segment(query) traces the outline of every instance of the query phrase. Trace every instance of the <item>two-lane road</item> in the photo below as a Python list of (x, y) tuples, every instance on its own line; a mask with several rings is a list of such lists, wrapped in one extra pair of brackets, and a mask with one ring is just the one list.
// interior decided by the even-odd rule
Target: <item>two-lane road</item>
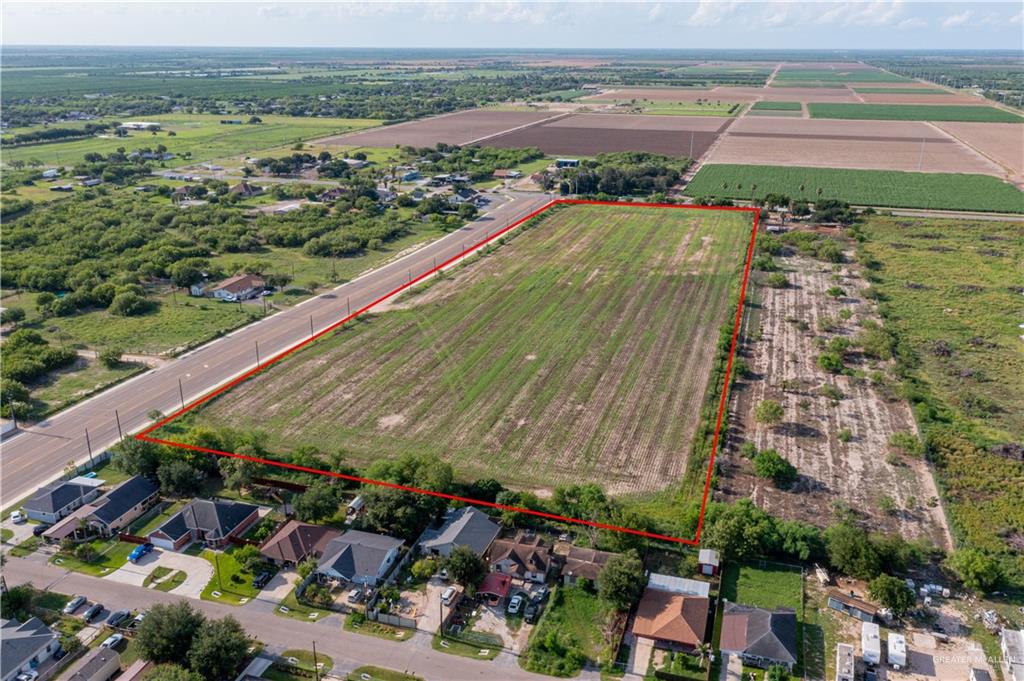
[(120, 437), (140, 430), (152, 423), (146, 415), (155, 410), (168, 415), (187, 403), (255, 367), (258, 353), (262, 362), (310, 337), (312, 329), (318, 332), (399, 287), (550, 202), (553, 198), (544, 194), (510, 193), (508, 200), (470, 224), (411, 253), (319, 296), (242, 328), (78, 404), (8, 438), (0, 446), (0, 507), (6, 507), (30, 494), (39, 485), (58, 477), (70, 462), (83, 463), (89, 460), (88, 444), (95, 454), (117, 442)]

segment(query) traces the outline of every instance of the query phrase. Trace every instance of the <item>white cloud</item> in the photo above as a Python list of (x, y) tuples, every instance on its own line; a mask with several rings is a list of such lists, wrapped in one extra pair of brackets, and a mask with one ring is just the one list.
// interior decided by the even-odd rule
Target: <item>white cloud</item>
[(951, 15), (944, 19), (941, 24), (943, 28), (948, 29), (957, 27), (966, 24), (973, 15), (973, 11), (969, 10), (966, 10), (958, 14)]
[(832, 6), (818, 17), (815, 23), (820, 24), (855, 25), (870, 25), (879, 26), (890, 25), (900, 18), (904, 11), (904, 3), (900, 0), (885, 1), (838, 3)]
[(657, 22), (665, 15), (665, 7), (660, 3), (654, 3), (651, 7), (647, 15), (648, 22)]
[(1024, 24), (1024, 11), (1022, 11), (1009, 18), (1007, 23), (1012, 24)]
[(733, 15), (739, 6), (739, 2), (717, 2), (713, 0), (700, 0), (697, 8), (692, 15), (688, 18), (687, 23), (692, 26), (717, 26)]
[(903, 20), (897, 24), (897, 28), (903, 30), (922, 28), (928, 25), (925, 20), (918, 17), (912, 17)]

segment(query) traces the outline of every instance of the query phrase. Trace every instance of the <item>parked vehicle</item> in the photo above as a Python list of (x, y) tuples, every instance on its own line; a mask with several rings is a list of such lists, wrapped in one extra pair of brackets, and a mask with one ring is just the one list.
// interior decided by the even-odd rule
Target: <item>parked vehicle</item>
[(113, 648), (120, 644), (124, 637), (120, 633), (116, 633), (105, 639), (101, 644), (100, 648)]
[(517, 616), (522, 608), (525, 600), (521, 594), (517, 592), (511, 599), (508, 605), (507, 610), (508, 614)]
[(362, 592), (360, 588), (355, 588), (350, 591), (347, 596), (347, 601), (351, 603), (359, 603), (362, 599)]
[(18, 510), (11, 513), (10, 515), (10, 519), (13, 523), (18, 524), (23, 523), (27, 521), (27, 515), (22, 512), (23, 511)]
[(529, 602), (524, 611), (524, 621), (529, 624), (534, 624), (539, 617), (541, 609), (541, 605), (537, 600)]
[(550, 594), (550, 591), (546, 585), (542, 585), (533, 593), (533, 600), (538, 603), (542, 603), (546, 602)]
[(83, 596), (75, 596), (67, 603), (63, 609), (63, 613), (67, 615), (73, 614), (76, 610), (86, 603), (87, 599)]
[(135, 563), (154, 549), (154, 545), (150, 543), (145, 543), (135, 547), (129, 555), (128, 560), (133, 563)]
[(261, 589), (270, 581), (271, 577), (271, 573), (267, 572), (262, 572), (253, 578), (252, 584), (254, 588)]
[(39, 674), (35, 669), (20, 673), (16, 678), (16, 681), (34, 681), (38, 678)]
[(450, 586), (442, 593), (441, 600), (444, 605), (449, 606), (457, 591), (455, 587)]
[(51, 525), (47, 524), (38, 524), (33, 529), (33, 536), (38, 537), (45, 533), (49, 528), (50, 530)]
[(83, 614), (83, 618), (85, 622), (90, 623), (96, 619), (102, 612), (105, 606), (99, 603), (95, 603), (87, 609)]
[(130, 611), (126, 610), (119, 610), (112, 613), (107, 619), (105, 623), (107, 626), (114, 627), (119, 626), (127, 620), (131, 615)]
[(139, 612), (128, 624), (126, 628), (133, 630), (139, 626), (146, 616), (146, 612)]
[(438, 574), (439, 578), (444, 582), (450, 581), (449, 580), (449, 575), (447, 569), (442, 568)]

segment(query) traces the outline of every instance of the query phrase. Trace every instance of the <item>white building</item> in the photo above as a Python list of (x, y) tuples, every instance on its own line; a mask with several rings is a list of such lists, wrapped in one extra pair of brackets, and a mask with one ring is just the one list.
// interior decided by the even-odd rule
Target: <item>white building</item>
[(903, 635), (890, 633), (887, 639), (887, 658), (889, 665), (898, 670), (904, 669), (907, 665), (906, 639)]
[(1002, 629), (1000, 636), (1000, 643), (1004, 665), (1007, 673), (1006, 675), (1010, 681), (1024, 681), (1024, 630)]
[(863, 658), (866, 664), (873, 665), (878, 665), (881, 660), (881, 651), (880, 630), (878, 625), (872, 622), (862, 622), (862, 628), (861, 641)]
[(836, 654), (836, 672), (835, 681), (855, 681), (855, 652), (854, 647), (848, 644), (841, 643), (837, 645)]

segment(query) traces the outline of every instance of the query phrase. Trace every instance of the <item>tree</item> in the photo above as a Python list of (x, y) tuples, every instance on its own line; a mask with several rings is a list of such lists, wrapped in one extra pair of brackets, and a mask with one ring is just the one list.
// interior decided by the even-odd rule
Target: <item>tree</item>
[(263, 561), (263, 557), (258, 547), (251, 544), (247, 544), (236, 549), (233, 554), (234, 559), (248, 572), (255, 572)]
[(773, 426), (779, 423), (782, 419), (784, 415), (784, 409), (780, 403), (772, 399), (768, 399), (760, 402), (755, 409), (755, 418), (758, 422), (769, 426)]
[(201, 675), (209, 681), (225, 681), (235, 678), (247, 657), (250, 643), (245, 631), (237, 620), (230, 615), (221, 619), (205, 622), (197, 632), (188, 656), (191, 668), (200, 671)]
[(25, 319), (26, 314), (23, 308), (19, 307), (10, 307), (0, 312), (0, 324), (6, 324), (10, 323), (15, 324)]
[(771, 479), (777, 487), (786, 487), (796, 481), (798, 475), (796, 468), (773, 449), (768, 449), (758, 452), (753, 459), (755, 471), (759, 477)]
[(839, 523), (828, 528), (824, 534), (827, 553), (831, 564), (843, 573), (861, 579), (871, 579), (881, 573), (881, 559), (877, 548), (864, 531), (847, 523)]
[(765, 676), (765, 681), (787, 681), (789, 678), (789, 673), (785, 666), (779, 665), (773, 665), (769, 667)]
[(476, 217), (478, 210), (473, 204), (467, 202), (460, 205), (458, 209), (458, 214), (461, 219), (466, 220), (471, 220)]
[(466, 546), (455, 546), (445, 562), (445, 567), (453, 580), (467, 587), (474, 587), (482, 581), (487, 572), (487, 567), (481, 557), (476, 554), (473, 550)]
[(203, 677), (176, 664), (163, 664), (156, 667), (146, 675), (147, 681), (203, 681)]
[(1001, 581), (1003, 575), (1000, 565), (994, 557), (977, 549), (965, 548), (956, 551), (947, 562), (948, 567), (954, 571), (967, 588), (984, 593), (991, 590)]
[(143, 314), (151, 309), (151, 303), (141, 296), (132, 292), (125, 292), (115, 295), (108, 309), (109, 313), (119, 316), (135, 316)]
[(97, 356), (100, 362), (105, 366), (112, 369), (117, 367), (121, 364), (123, 352), (118, 348), (110, 347), (99, 351)]
[(149, 611), (145, 619), (139, 624), (135, 639), (141, 657), (156, 663), (185, 661), (196, 635), (205, 621), (203, 614), (197, 611), (184, 599), (172, 604), (156, 604)]
[(151, 479), (157, 478), (157, 471), (161, 463), (160, 446), (155, 444), (131, 438), (120, 442), (113, 450), (114, 454), (113, 463), (118, 470), (130, 475), (139, 475)]
[(417, 560), (413, 563), (410, 569), (412, 576), (416, 579), (422, 581), (426, 580), (437, 572), (438, 564), (436, 559), (427, 557)]
[(250, 460), (231, 457), (221, 457), (218, 461), (218, 469), (226, 487), (237, 491), (251, 484), (260, 469), (260, 465)]
[(914, 593), (903, 580), (887, 574), (881, 574), (872, 580), (869, 584), (868, 592), (871, 597), (893, 612), (897, 616), (902, 616), (914, 606), (916, 600)]
[(301, 520), (308, 522), (316, 522), (332, 517), (338, 510), (338, 500), (334, 488), (326, 480), (318, 480), (293, 500), (293, 506), (296, 516)]
[(598, 577), (598, 593), (605, 600), (610, 603), (620, 611), (627, 611), (639, 600), (644, 588), (644, 571), (643, 564), (638, 555), (632, 551), (627, 553), (617, 554), (611, 557), (602, 569)]
[(200, 483), (196, 471), (185, 461), (178, 459), (173, 459), (160, 464), (157, 470), (157, 476), (163, 493), (169, 496), (182, 498), (193, 497), (199, 491)]

